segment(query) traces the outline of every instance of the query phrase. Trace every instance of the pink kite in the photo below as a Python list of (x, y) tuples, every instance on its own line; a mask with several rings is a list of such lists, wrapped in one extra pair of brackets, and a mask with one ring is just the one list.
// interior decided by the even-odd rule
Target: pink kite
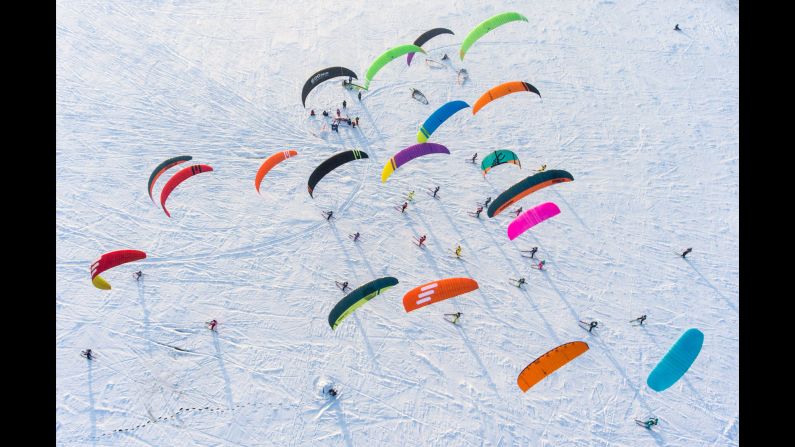
[(520, 215), (510, 223), (507, 229), (507, 233), (510, 240), (513, 240), (523, 233), (537, 224), (559, 214), (560, 210), (557, 205), (551, 202), (546, 202), (526, 211)]

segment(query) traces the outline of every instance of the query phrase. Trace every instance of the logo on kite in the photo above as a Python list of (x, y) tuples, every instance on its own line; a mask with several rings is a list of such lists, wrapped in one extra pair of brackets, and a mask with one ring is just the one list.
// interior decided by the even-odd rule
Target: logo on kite
[(483, 172), (484, 177), (491, 169), (499, 165), (508, 163), (518, 165), (521, 169), (521, 164), (517, 155), (513, 152), (509, 150), (497, 150), (486, 156), (481, 163), (481, 169)]
[(339, 67), (331, 67), (321, 70), (309, 77), (302, 89), (302, 104), (305, 108), (305, 102), (308, 95), (311, 91), (321, 83), (336, 77), (347, 77), (355, 79), (358, 79), (356, 74), (351, 70), (347, 68), (337, 66)]
[(404, 308), (407, 313), (426, 306), (476, 290), (479, 287), (477, 282), (470, 278), (460, 278), (456, 277), (437, 280), (417, 287), (404, 294), (403, 301)]
[(90, 272), (93, 286), (103, 290), (111, 290), (111, 285), (98, 274), (120, 265), (146, 258), (146, 254), (142, 251), (136, 250), (118, 250), (102, 254), (90, 267)]

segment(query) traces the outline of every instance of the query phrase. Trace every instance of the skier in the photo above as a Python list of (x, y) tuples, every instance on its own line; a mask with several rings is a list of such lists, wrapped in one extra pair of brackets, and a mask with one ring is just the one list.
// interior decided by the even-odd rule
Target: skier
[(455, 253), (457, 257), (461, 257), (462, 247), (459, 245), (457, 245), (457, 247), (455, 251)]
[(407, 208), (408, 204), (409, 203), (405, 202), (404, 203), (402, 206), (401, 213), (404, 213), (405, 209)]
[(347, 104), (346, 100), (343, 100), (342, 107), (343, 105), (343, 109), (345, 109), (347, 105)]
[(312, 109), (310, 112), (310, 116), (314, 117), (315, 115), (316, 117), (315, 111)]
[(483, 211), (483, 206), (479, 206), (474, 214), (475, 214), (475, 217), (479, 218), (480, 213)]
[(331, 221), (330, 220), (333, 216), (333, 211), (326, 211), (328, 212), (323, 212), (322, 215), (325, 216), (327, 221)]
[(433, 197), (436, 198), (436, 196), (440, 188), (440, 186), (436, 186), (433, 193)]
[(530, 258), (533, 258), (534, 260), (534, 256), (538, 249), (537, 245), (536, 247), (533, 247), (530, 251)]
[(142, 271), (139, 270), (133, 274), (136, 280), (139, 281), (143, 274)]
[(543, 270), (543, 268), (545, 264), (545, 262), (546, 261), (542, 260), (535, 266), (536, 269), (544, 271)]
[(355, 232), (357, 233), (353, 234), (353, 240), (354, 242), (357, 241), (360, 236), (360, 233), (359, 232)]
[(208, 325), (208, 327), (211, 331), (215, 331), (218, 323), (217, 320), (214, 319), (207, 323)]
[(652, 426), (658, 425), (658, 418), (654, 417), (653, 418), (649, 418), (647, 421), (643, 422), (638, 421), (648, 429), (651, 429)]
[(449, 316), (453, 317), (453, 321), (449, 321), (454, 324), (458, 324), (457, 323), (460, 318), (462, 314), (463, 313), (457, 312), (456, 313), (450, 314), (445, 314), (445, 316)]
[(546, 170), (547, 165), (545, 164), (544, 164), (540, 167), (541, 168), (535, 171), (537, 172), (542, 172)]
[(329, 115), (329, 113), (328, 112), (324, 110), (322, 113), (322, 114), (324, 117), (328, 117)]
[(582, 323), (588, 326), (589, 326), (588, 332), (591, 333), (594, 328), (598, 327), (598, 322), (596, 321), (592, 321), (589, 323), (585, 323), (587, 322), (579, 321)]
[(475, 153), (472, 158), (471, 161), (474, 165), (476, 159), (478, 155), (479, 154)]
[(419, 239), (419, 246), (422, 247), (424, 242), (426, 239), (426, 235), (422, 235)]
[(526, 283), (526, 281), (524, 277), (522, 277), (517, 280), (513, 280), (517, 282), (516, 286), (520, 288), (522, 288), (520, 287)]
[(692, 248), (688, 248), (682, 253), (681, 257), (684, 259), (688, 253), (689, 254), (692, 250)]
[(681, 31), (681, 29), (678, 24), (676, 24), (674, 30), (677, 31)]
[(483, 205), (484, 207), (488, 207), (488, 206), (492, 199), (491, 197), (488, 197), (484, 203)]
[(408, 193), (408, 198), (407, 196), (408, 201), (413, 201), (415, 192), (414, 190), (413, 190)]
[(337, 108), (336, 113), (338, 118), (342, 117), (341, 116), (339, 108), (338, 110)]
[(518, 215), (522, 212), (523, 208), (521, 207), (520, 206), (517, 210), (513, 211), (518, 218)]
[(356, 125), (359, 126), (359, 118), (357, 115), (355, 118)]
[(441, 59), (442, 60), (448, 60), (449, 58), (449, 57), (445, 52), (443, 56)]
[(643, 323), (646, 319), (647, 317), (645, 314), (640, 317), (630, 321), (630, 322), (634, 322), (637, 321), (641, 324), (639, 325), (643, 325)]
[(358, 98), (360, 102), (361, 100), (362, 94), (360, 90), (358, 93)]
[(339, 132), (338, 129), (338, 124), (334, 123), (332, 123), (331, 127), (332, 131), (334, 131), (338, 133)]
[(338, 393), (334, 388), (330, 388), (328, 391), (328, 394), (333, 397), (336, 397)]
[(81, 352), (81, 356), (82, 356), (89, 360), (93, 360), (93, 356), (92, 351), (91, 349), (86, 349), (86, 350)]
[(338, 283), (339, 286), (341, 286), (341, 290), (344, 292), (348, 287), (348, 281), (344, 281), (346, 282), (340, 283), (342, 284)]

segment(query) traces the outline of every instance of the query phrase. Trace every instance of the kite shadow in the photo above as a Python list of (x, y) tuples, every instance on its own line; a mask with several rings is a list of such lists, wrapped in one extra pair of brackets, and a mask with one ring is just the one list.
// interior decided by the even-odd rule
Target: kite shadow
[(233, 411), (234, 405), (231, 388), (231, 382), (224, 363), (222, 356), (218, 335), (217, 331), (212, 331), (213, 338), (213, 342), (216, 352), (216, 357), (219, 363), (219, 367), (223, 376), (225, 384), (225, 391), (227, 400), (228, 408)]
[(490, 387), (500, 401), (503, 401), (502, 397), (500, 396), (496, 386), (489, 373), (488, 370), (480, 357), (477, 353), (473, 348), (471, 342), (465, 333), (463, 327), (456, 324), (455, 326), (463, 340), (466, 347), (474, 358), (480, 367), (488, 381)]
[(379, 374), (383, 373), (377, 360), (376, 355), (372, 348), (372, 346), (362, 324), (361, 323), (357, 315), (354, 313), (352, 316), (358, 328), (362, 334), (364, 343), (367, 350), (369, 356), (375, 368)]
[(565, 199), (556, 189), (553, 189), (554, 194), (559, 198), (561, 202), (565, 204), (567, 208), (568, 208), (578, 221), (586, 230), (593, 235), (593, 231), (591, 229), (585, 222), (577, 213), (575, 210)]

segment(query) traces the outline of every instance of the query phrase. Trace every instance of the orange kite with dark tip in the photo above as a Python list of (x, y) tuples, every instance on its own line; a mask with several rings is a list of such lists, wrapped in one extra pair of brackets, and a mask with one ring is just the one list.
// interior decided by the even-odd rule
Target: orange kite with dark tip
[(563, 344), (549, 351), (528, 365), (518, 376), (517, 382), (520, 389), (525, 392), (552, 373), (589, 349), (587, 343), (580, 341), (576, 341)]
[(473, 115), (475, 115), (479, 110), (492, 101), (509, 94), (524, 91), (532, 92), (538, 94), (540, 98), (541, 96), (539, 92), (533, 85), (523, 81), (511, 81), (499, 85), (492, 88), (483, 94), (474, 104), (472, 108)]

